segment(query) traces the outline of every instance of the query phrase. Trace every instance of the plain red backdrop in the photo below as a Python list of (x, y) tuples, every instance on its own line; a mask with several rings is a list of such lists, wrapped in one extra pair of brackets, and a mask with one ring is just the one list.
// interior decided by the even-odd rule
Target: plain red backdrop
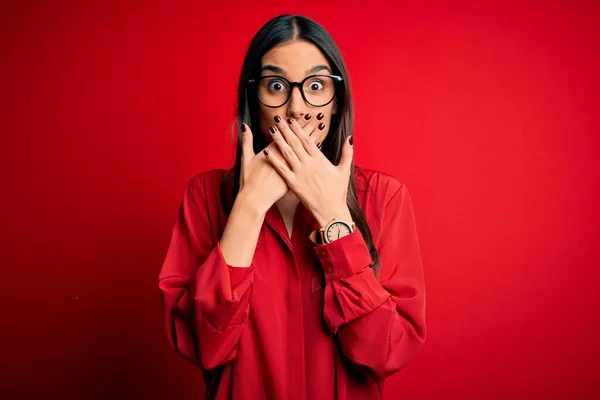
[(3, 3), (0, 18), (2, 197), (2, 365), (0, 394), (54, 398), (157, 398), (200, 399), (203, 391), (201, 372), (171, 350), (162, 326), (157, 278), (186, 181), (194, 174), (209, 168), (229, 166), (233, 160), (231, 128), (238, 74), (248, 41), (262, 24), (284, 11), (309, 15), (324, 25), (339, 44), (349, 68), (356, 106), (356, 163), (395, 175), (409, 187), (413, 199), (424, 264), (427, 289), (428, 341), (409, 365), (385, 384), (388, 399), (591, 399), (600, 396), (598, 374), (600, 313), (598, 136), (599, 2), (444, 2), (434, 3), (382, 2), (290, 3), (233, 1), (209, 4), (197, 2), (23, 2)]

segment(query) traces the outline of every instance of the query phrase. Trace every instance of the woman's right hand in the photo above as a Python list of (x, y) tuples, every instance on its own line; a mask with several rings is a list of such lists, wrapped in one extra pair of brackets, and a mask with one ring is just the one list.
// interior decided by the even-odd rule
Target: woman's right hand
[[(266, 159), (262, 151), (258, 155), (254, 153), (253, 144), (253, 135), (248, 125), (243, 124), (242, 143), (242, 154), (240, 184), (240, 194), (242, 193), (250, 199), (260, 212), (266, 213), (271, 206), (289, 191), (287, 184), (281, 176)], [(271, 142), (266, 148), (270, 151), (275, 152), (279, 151), (275, 142)]]

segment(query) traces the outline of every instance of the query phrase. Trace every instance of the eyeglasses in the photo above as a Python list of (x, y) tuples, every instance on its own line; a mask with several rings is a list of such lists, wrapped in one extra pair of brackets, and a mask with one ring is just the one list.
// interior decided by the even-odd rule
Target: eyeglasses
[(314, 107), (322, 107), (327, 105), (334, 99), (337, 86), (344, 80), (341, 76), (325, 74), (319, 74), (315, 75), (311, 75), (299, 82), (293, 82), (281, 76), (274, 75), (262, 76), (257, 80), (251, 79), (247, 82), (256, 86), (257, 94), (260, 102), (267, 107), (274, 108), (280, 107), (289, 101), (294, 87), (297, 85), (305, 102)]

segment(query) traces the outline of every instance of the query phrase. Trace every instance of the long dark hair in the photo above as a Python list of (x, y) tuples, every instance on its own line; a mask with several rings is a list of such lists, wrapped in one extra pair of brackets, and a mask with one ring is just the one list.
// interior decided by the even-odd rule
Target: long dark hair
[[(329, 132), (322, 145), (322, 151), (334, 165), (338, 165), (346, 139), (353, 134), (354, 113), (348, 74), (340, 51), (333, 39), (323, 27), (308, 17), (286, 14), (270, 19), (256, 34), (250, 44), (244, 60), (238, 85), (238, 100), (234, 127), (237, 140), (236, 157), (233, 180), (233, 193), (227, 193), (227, 173), (221, 185), (221, 199), (224, 209), (229, 213), (239, 190), (242, 151), (241, 128), (243, 122), (253, 128), (259, 126), (259, 104), (256, 94), (248, 84), (248, 80), (260, 76), (262, 57), (271, 49), (280, 44), (294, 40), (304, 40), (310, 42), (319, 48), (332, 64), (332, 74), (343, 76), (343, 83), (339, 85), (336, 95), (337, 101), (337, 114), (332, 115)], [(358, 203), (355, 184), (355, 167), (352, 163), (347, 198), (347, 204), (354, 222), (364, 238), (369, 250), (375, 275), (379, 278), (379, 255), (374, 245), (372, 234), (365, 217)], [(254, 151), (257, 154), (269, 144), (261, 134), (253, 134)]]

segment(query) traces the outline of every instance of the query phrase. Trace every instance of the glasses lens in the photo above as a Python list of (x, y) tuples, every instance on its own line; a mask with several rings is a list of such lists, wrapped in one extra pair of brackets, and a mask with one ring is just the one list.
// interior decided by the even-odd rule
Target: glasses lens
[(321, 106), (330, 102), (333, 98), (335, 94), (335, 84), (333, 78), (325, 76), (315, 76), (306, 81), (303, 86), (303, 90), (307, 101), (314, 106)]
[[(262, 77), (259, 82), (257, 91), (260, 101), (264, 104), (271, 107), (278, 107), (284, 104), (288, 99), (290, 88), (289, 82), (279, 77)], [(325, 76), (314, 76), (304, 82), (303, 89), (306, 99), (312, 106), (321, 106), (330, 102), (333, 98), (335, 94), (335, 82), (333, 78)]]
[(290, 89), (288, 82), (278, 77), (264, 77), (260, 79), (258, 86), (258, 95), (261, 102), (267, 106), (276, 107), (283, 105), (287, 100)]

